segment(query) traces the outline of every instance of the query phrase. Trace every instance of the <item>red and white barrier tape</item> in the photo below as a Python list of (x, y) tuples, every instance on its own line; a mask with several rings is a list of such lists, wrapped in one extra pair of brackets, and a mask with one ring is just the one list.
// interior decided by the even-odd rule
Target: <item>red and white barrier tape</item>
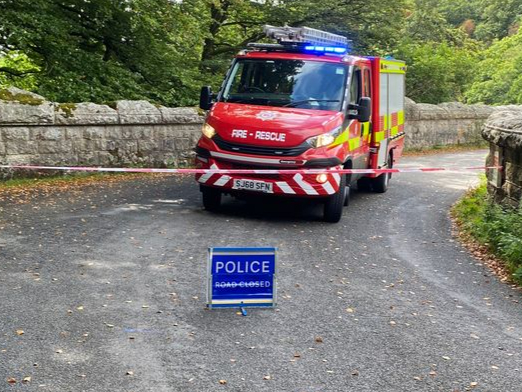
[(288, 169), (281, 170), (269, 169), (172, 169), (150, 168), (116, 168), (94, 167), (43, 166), (30, 165), (0, 165), (0, 169), (48, 170), (73, 171), (98, 172), (116, 172), (139, 173), (160, 173), (183, 174), (318, 174), (322, 173), (355, 174), (372, 174), (395, 173), (437, 172), (445, 171), (456, 172), (467, 171), (490, 170), (494, 169), (501, 170), (501, 166), (450, 167), (440, 167), (424, 168), (420, 167), (412, 168), (370, 169)]

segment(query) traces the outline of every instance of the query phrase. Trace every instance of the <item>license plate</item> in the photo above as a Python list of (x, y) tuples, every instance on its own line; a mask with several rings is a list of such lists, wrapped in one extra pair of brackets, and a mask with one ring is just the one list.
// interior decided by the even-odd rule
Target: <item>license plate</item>
[(252, 180), (240, 179), (234, 179), (233, 184), (233, 189), (244, 190), (248, 190), (261, 192), (268, 193), (273, 193), (273, 184), (268, 182)]

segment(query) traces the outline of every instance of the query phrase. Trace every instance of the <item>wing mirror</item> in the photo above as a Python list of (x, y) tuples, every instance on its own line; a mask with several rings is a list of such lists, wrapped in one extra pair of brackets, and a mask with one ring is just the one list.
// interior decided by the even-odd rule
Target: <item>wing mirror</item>
[(204, 110), (210, 110), (213, 104), (213, 99), (214, 97), (210, 86), (203, 86), (201, 89), (199, 107)]
[(371, 98), (367, 97), (361, 97), (357, 105), (349, 105), (349, 109), (351, 113), (349, 114), (350, 118), (356, 119), (360, 122), (366, 122), (370, 121), (371, 113)]

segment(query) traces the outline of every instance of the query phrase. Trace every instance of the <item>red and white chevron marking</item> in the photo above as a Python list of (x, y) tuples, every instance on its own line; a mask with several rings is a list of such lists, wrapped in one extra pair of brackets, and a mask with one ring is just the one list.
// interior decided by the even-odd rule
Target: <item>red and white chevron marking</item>
[[(328, 180), (321, 184), (308, 182), (302, 173), (290, 174), (290, 179), (286, 170), (275, 174), (282, 174), (282, 178), (278, 180), (272, 181), (274, 188), (274, 193), (279, 194), (316, 196), (327, 195), (332, 195), (337, 191), (340, 181), (340, 174), (328, 170)], [(196, 178), (199, 183), (219, 187), (227, 188), (229, 189), (233, 187), (233, 178), (226, 174), (221, 174), (218, 172), (210, 172), (203, 174), (197, 174)], [(251, 171), (248, 173), (239, 173), (248, 175), (253, 174), (259, 175), (258, 171)], [(210, 170), (219, 171), (218, 167), (213, 163)], [(262, 180), (262, 175), (254, 179), (258, 180)], [(232, 175), (237, 173), (228, 173)]]

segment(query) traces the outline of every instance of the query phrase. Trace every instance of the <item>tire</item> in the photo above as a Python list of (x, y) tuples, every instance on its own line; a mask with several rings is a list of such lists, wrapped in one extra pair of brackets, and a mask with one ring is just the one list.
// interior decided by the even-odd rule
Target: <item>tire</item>
[(345, 187), (345, 195), (343, 205), (344, 207), (348, 207), (350, 203), (351, 189), (351, 187), (347, 185)]
[(364, 192), (369, 192), (372, 190), (372, 186), (371, 179), (369, 178), (363, 177), (357, 181), (357, 186), (359, 191)]
[(324, 221), (332, 223), (336, 223), (339, 222), (342, 216), (346, 193), (346, 177), (343, 175), (340, 182), (338, 191), (327, 199), (326, 200), (324, 205), (323, 216)]
[[(379, 193), (384, 193), (387, 191), (391, 177), (391, 173), (385, 173), (373, 179), (372, 180), (372, 187), (374, 192)], [(388, 163), (387, 168), (392, 168), (393, 164), (392, 162), (392, 158), (391, 153), (388, 157)]]
[(213, 188), (207, 187), (201, 187), (203, 205), (206, 210), (211, 211), (216, 211), (220, 209), (221, 203), (222, 195), (221, 191)]

